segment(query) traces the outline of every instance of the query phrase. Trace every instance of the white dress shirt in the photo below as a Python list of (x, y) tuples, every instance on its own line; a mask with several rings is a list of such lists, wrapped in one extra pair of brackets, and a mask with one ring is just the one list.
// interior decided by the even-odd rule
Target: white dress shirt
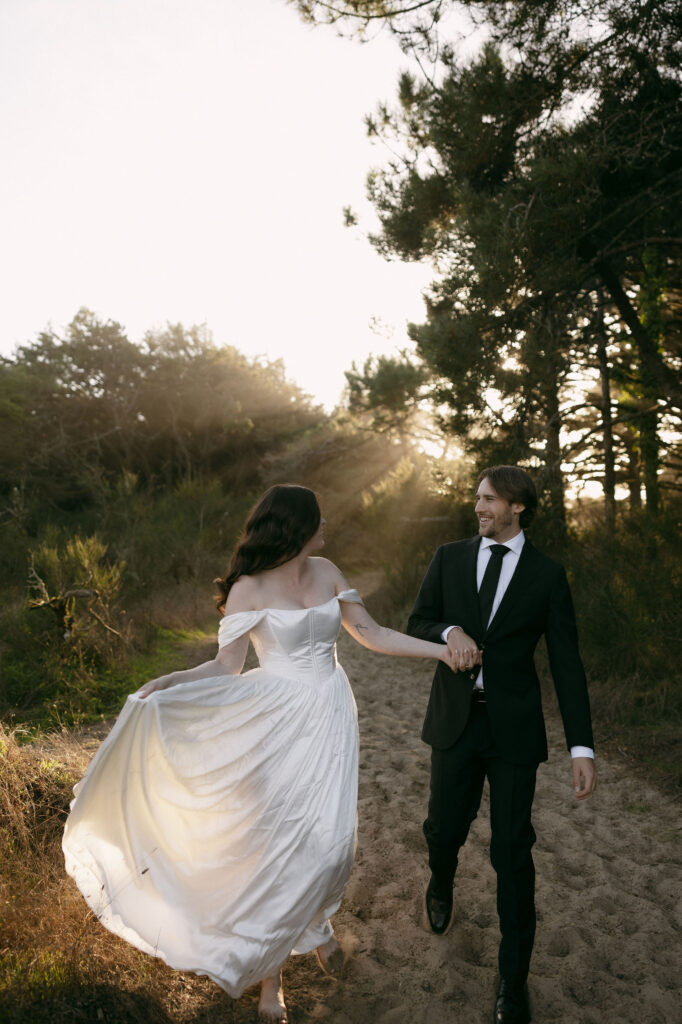
[[(497, 611), (518, 564), (522, 549), (525, 542), (525, 532), (521, 531), (503, 543), (509, 549), (502, 559), (500, 575), (493, 603), (489, 623)], [(497, 542), (486, 537), (482, 537), (477, 558), (477, 589), (480, 590), (483, 579), (490, 557), (490, 550)], [(594, 757), (594, 750), (583, 746), (575, 746), (570, 749), (571, 757), (581, 756)], [(481, 666), (473, 687), (483, 690), (483, 669)], [(442, 638), (445, 643), (450, 632), (455, 626), (453, 625), (442, 631)]]

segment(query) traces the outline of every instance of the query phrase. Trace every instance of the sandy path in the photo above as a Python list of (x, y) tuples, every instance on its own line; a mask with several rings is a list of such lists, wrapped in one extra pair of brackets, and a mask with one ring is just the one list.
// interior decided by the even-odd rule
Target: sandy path
[[(339, 936), (351, 954), (344, 979), (339, 983), (322, 976), (312, 955), (290, 959), (284, 971), (292, 1024), (491, 1024), (498, 938), (494, 874), (489, 862), (487, 796), (460, 859), (454, 926), (446, 937), (435, 937), (425, 928), (422, 901), (428, 874), (421, 828), (427, 802), (429, 749), (418, 739), (433, 668), (428, 662), (372, 655), (342, 634), (338, 653), (353, 686), (358, 706), (361, 739), (358, 856), (342, 907), (334, 920)], [(534, 1024), (680, 1024), (682, 1017), (682, 863), (680, 804), (633, 776), (620, 761), (598, 760), (600, 784), (595, 797), (578, 806), (572, 798), (569, 762), (558, 717), (551, 706), (546, 709), (551, 759), (539, 769), (535, 808), (538, 928), (530, 981)], [(156, 962), (168, 985), (167, 1019), (182, 1024), (252, 1024), (259, 988), (255, 987), (234, 1003), (207, 980), (177, 973)], [(94, 752), (109, 723), (83, 731), (81, 746)], [(213, 654), (214, 643), (189, 646), (186, 663), (195, 664)]]
[[(292, 1023), (318, 1019), (339, 1024), (476, 1024), (492, 1020), (498, 939), (494, 876), (488, 857), (488, 813), (485, 801), (461, 858), (456, 891), (456, 922), (447, 937), (435, 937), (424, 929), (421, 898), (428, 877), (421, 828), (428, 792), (428, 750), (418, 737), (432, 670), (427, 662), (381, 657), (362, 650), (344, 635), (339, 644), (340, 659), (349, 674), (358, 704), (361, 740), (358, 856), (344, 904), (336, 919), (337, 931), (353, 951), (344, 982), (315, 985), (313, 976), (290, 967), (292, 984), (304, 982), (306, 1010), (292, 1013)], [(539, 838), (535, 849), (539, 921), (530, 985), (534, 1021), (567, 1024), (678, 1024), (682, 1019), (682, 859), (679, 805), (642, 781), (629, 777), (621, 764), (599, 760), (600, 786), (595, 796), (583, 806), (573, 802), (569, 764), (560, 723), (550, 707), (547, 712), (551, 757), (539, 772), (534, 821)]]

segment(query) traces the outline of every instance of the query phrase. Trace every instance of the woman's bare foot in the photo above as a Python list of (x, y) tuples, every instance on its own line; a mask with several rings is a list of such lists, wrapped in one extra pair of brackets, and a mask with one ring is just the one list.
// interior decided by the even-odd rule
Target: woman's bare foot
[(261, 986), (261, 992), (258, 1009), (258, 1019), (272, 1024), (287, 1024), (288, 1020), (287, 1011), (284, 999), (282, 984), (281, 971), (277, 975), (263, 979)]
[(334, 977), (339, 977), (342, 971), (344, 964), (344, 955), (334, 935), (332, 938), (316, 949), (316, 953), (320, 966), (325, 973)]

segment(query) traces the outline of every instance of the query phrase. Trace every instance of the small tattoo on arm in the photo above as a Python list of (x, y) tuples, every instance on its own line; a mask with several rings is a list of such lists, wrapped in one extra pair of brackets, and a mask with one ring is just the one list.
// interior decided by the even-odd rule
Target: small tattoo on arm
[(362, 631), (365, 630), (367, 631), (370, 628), (366, 626), (359, 623), (356, 623), (354, 626), (359, 635), (362, 635)]

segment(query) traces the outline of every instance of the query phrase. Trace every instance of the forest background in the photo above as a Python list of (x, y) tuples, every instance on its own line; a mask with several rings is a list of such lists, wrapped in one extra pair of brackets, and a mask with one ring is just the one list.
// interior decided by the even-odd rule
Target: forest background
[[(381, 224), (370, 240), (388, 259), (429, 260), (434, 271), (423, 322), (409, 327), (413, 347), (398, 357), (382, 356), (348, 368), (345, 403), (329, 415), (287, 378), (281, 363), (246, 358), (228, 338), (214, 341), (206, 328), (173, 324), (133, 345), (120, 325), (81, 308), (65, 331), (47, 330), (0, 363), (0, 711), (6, 727), (1, 749), (49, 730), (91, 723), (112, 716), (141, 681), (170, 668), (183, 640), (216, 630), (211, 580), (223, 571), (247, 510), (264, 487), (281, 480), (303, 483), (318, 491), (329, 526), (327, 552), (350, 578), (376, 581), (370, 608), (382, 621), (401, 627), (436, 545), (475, 533), (472, 493), (479, 468), (501, 462), (524, 465), (536, 480), (542, 503), (530, 537), (568, 567), (591, 688), (598, 748), (616, 747), (674, 790), (682, 784), (680, 656), (682, 631), (681, 469), (682, 163), (682, 6), (679, 2), (455, 3), (408, 0), (296, 1), (301, 16), (366, 40), (378, 25), (391, 32), (421, 71), (402, 75), (397, 95), (367, 117), (367, 130), (382, 144), (383, 162), (368, 173), (368, 190)], [(443, 35), (453, 8), (469, 16), (481, 42), (465, 55)], [(4, 852), (24, 855), (35, 838), (3, 830)], [(65, 803), (73, 779), (57, 779)], [(358, 218), (345, 209), (351, 230)]]
[[(379, 140), (384, 163), (370, 170), (367, 187), (381, 225), (369, 240), (389, 259), (429, 261), (434, 271), (423, 323), (408, 327), (414, 347), (399, 357), (380, 356), (348, 369), (345, 405), (328, 415), (284, 375), (282, 364), (249, 359), (202, 328), (171, 325), (133, 345), (120, 325), (81, 309), (65, 331), (48, 330), (0, 363), (0, 569), (3, 579), (0, 703), (4, 717), (30, 727), (73, 723), (112, 712), (157, 651), (163, 657), (174, 630), (206, 626), (211, 614), (211, 579), (223, 570), (245, 513), (264, 486), (279, 480), (297, 480), (318, 490), (331, 526), (329, 552), (349, 572), (377, 570), (384, 576), (380, 613), (401, 624), (435, 544), (475, 532), (470, 495), (479, 466), (518, 462), (534, 475), (542, 500), (533, 538), (570, 567), (585, 656), (607, 738), (679, 776), (680, 510), (682, 147), (680, 88), (682, 5), (675, 3), (535, 3), (353, 2), (295, 4), (303, 17), (366, 40), (379, 25), (394, 35), (420, 73), (402, 75), (397, 96), (367, 117), (367, 131)], [(443, 36), (449, 14), (467, 12), (477, 44), (466, 56)]]

